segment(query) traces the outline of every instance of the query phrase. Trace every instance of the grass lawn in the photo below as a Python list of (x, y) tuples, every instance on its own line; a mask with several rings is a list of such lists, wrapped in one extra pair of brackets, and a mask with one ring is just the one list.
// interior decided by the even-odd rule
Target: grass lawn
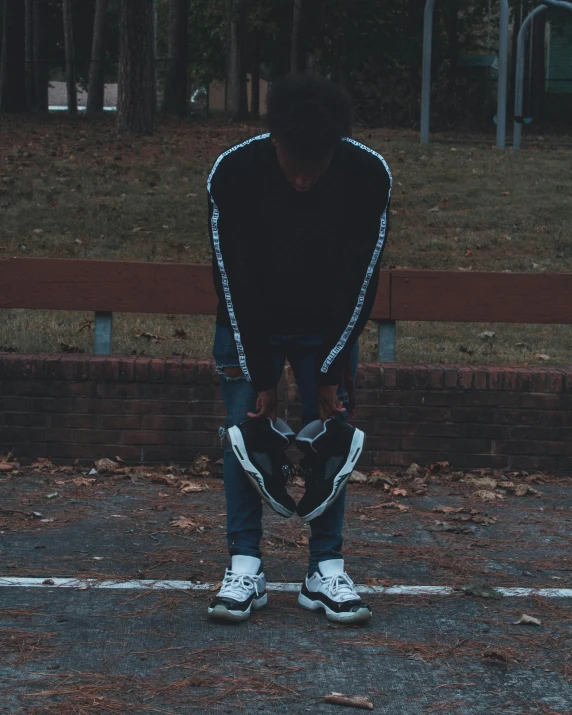
[[(117, 138), (111, 117), (93, 124), (60, 116), (43, 119), (0, 118), (0, 257), (25, 256), (209, 263), (210, 251), (206, 226), (206, 176), (216, 156), (228, 146), (261, 130), (256, 124), (244, 125), (160, 122), (154, 138)], [(572, 270), (572, 148), (552, 148), (542, 138), (523, 152), (495, 150), (493, 137), (483, 144), (443, 143), (419, 146), (417, 133), (381, 129), (357, 131), (354, 136), (384, 154), (393, 172), (392, 228), (384, 259), (385, 266), (431, 269), (568, 272)], [(398, 325), (397, 360), (407, 362), (558, 364), (571, 363), (572, 329), (568, 326), (402, 323)], [(214, 327), (212, 317), (117, 315), (114, 328), (114, 353), (208, 356)], [(33, 352), (76, 348), (90, 352), (93, 339), (93, 314), (48, 311), (3, 310), (0, 319), (0, 349)], [(377, 335), (373, 325), (362, 337), (362, 360), (375, 360)], [(496, 333), (492, 339), (479, 337), (485, 330)]]

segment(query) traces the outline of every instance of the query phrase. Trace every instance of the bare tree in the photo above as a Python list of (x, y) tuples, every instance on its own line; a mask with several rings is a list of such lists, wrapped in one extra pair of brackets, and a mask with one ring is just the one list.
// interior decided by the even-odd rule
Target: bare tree
[(25, 51), (26, 73), (26, 86), (27, 104), (30, 109), (35, 108), (36, 102), (34, 59), (34, 12), (33, 8), (34, 0), (25, 0)]
[(245, 62), (245, 49), (247, 29), (247, 20), (248, 0), (227, 0), (227, 10), (229, 18), (228, 71), (228, 111), (231, 117), (236, 120), (242, 120), (248, 117)]
[(251, 51), (251, 95), (250, 114), (252, 119), (260, 119), (260, 73), (262, 57), (261, 52), (260, 32), (257, 28), (252, 34)]
[(302, 0), (293, 0), (293, 16), (290, 55), (290, 72), (295, 75), (301, 71), (300, 60), (300, 18), (301, 14)]
[(35, 94), (34, 95), (34, 108), (39, 111), (48, 111), (49, 70), (47, 52), (47, 0), (33, 0), (32, 11), (33, 35), (33, 57), (34, 79)]
[(25, 41), (25, 5), (19, 0), (4, 0), (2, 51), (0, 73), (0, 110), (7, 112), (25, 112), (28, 107), (26, 94)]
[(188, 0), (171, 0), (170, 5), (169, 36), (169, 61), (165, 81), (162, 108), (164, 112), (175, 114), (183, 118), (187, 115), (187, 90), (188, 83), (187, 79), (189, 50), (189, 29), (188, 25), (190, 4)]
[(75, 63), (75, 53), (73, 27), (72, 0), (63, 0), (62, 6), (63, 14), (64, 34), (66, 67), (66, 76), (67, 94), (68, 112), (73, 115), (77, 114), (77, 93)]
[(96, 0), (94, 20), (89, 78), (87, 106), (86, 110), (89, 117), (95, 116), (103, 111), (104, 101), (104, 66), (103, 47), (107, 0)]
[(119, 24), (120, 46), (118, 91), (118, 121), (117, 126), (119, 133), (138, 134), (152, 134), (154, 129), (154, 120), (156, 100), (156, 90), (154, 80), (154, 23), (153, 0), (121, 0)]

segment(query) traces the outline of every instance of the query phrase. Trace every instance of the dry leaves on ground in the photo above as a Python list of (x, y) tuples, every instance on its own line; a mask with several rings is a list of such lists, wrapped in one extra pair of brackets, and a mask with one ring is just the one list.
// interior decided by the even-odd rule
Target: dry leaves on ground
[(519, 620), (512, 623), (515, 625), (525, 624), (532, 625), (541, 625), (541, 620), (534, 617), (526, 614), (522, 614)]
[(208, 485), (199, 483), (191, 480), (192, 481), (182, 481), (179, 483), (180, 491), (184, 493), (201, 492), (209, 489)]
[(362, 696), (353, 695), (346, 695), (339, 693), (333, 692), (328, 695), (324, 696), (324, 702), (339, 705), (364, 709), (373, 710), (374, 706), (370, 700)]
[(184, 529), (196, 529), (198, 526), (197, 522), (187, 517), (181, 516), (170, 522), (170, 526), (176, 527)]

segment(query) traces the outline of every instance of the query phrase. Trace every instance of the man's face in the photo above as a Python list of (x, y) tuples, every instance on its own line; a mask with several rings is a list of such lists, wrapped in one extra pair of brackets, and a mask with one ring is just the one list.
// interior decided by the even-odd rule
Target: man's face
[(321, 160), (314, 160), (304, 161), (293, 157), (282, 147), (280, 143), (273, 138), (272, 140), (276, 148), (277, 161), (287, 180), (296, 191), (305, 192), (312, 188), (319, 180), (328, 168), (331, 161), (331, 155)]

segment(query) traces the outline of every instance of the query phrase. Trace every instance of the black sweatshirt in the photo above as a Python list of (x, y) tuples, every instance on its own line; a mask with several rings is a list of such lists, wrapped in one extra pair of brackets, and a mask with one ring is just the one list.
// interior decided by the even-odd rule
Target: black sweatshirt
[(385, 160), (376, 152), (352, 139), (344, 139), (334, 153), (330, 165), (316, 185), (306, 192), (298, 192), (288, 182), (278, 164), (274, 145), (267, 134), (252, 138), (225, 151), (216, 161), (208, 178), (209, 227), (213, 251), (213, 277), (219, 300), (217, 324), (232, 327), (243, 374), (258, 392), (276, 387), (269, 337), (271, 333), (286, 335), (320, 333), (324, 338), (315, 363), (318, 384), (335, 385), (339, 382), (350, 351), (369, 318), (376, 294), (380, 261), (385, 241), (391, 186), (391, 176)]

